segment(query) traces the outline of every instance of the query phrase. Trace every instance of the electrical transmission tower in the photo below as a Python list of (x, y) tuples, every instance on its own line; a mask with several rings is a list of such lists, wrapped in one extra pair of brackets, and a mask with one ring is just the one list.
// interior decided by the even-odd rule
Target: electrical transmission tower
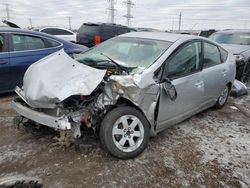
[(134, 5), (135, 7), (135, 5), (131, 0), (127, 0), (122, 3), (126, 4), (127, 8), (127, 14), (123, 16), (127, 19), (127, 26), (130, 26), (131, 24), (131, 19), (134, 18), (131, 14), (131, 10)]
[(115, 1), (113, 0), (108, 0), (109, 4), (109, 7), (107, 8), (109, 12), (108, 15), (108, 19), (111, 23), (115, 23), (115, 13), (116, 9), (114, 7)]

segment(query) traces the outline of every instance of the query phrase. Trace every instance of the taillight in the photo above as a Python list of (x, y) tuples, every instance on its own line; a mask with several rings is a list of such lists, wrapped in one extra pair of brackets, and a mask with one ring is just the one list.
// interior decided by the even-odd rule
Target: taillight
[(95, 45), (97, 45), (101, 43), (101, 37), (98, 35), (96, 35), (95, 38)]

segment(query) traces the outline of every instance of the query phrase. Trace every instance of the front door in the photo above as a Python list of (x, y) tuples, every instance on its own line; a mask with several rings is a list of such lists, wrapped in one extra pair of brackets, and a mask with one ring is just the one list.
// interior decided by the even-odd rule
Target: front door
[(6, 91), (10, 89), (11, 84), (11, 80), (9, 74), (9, 60), (8, 43), (7, 35), (0, 33), (0, 93)]
[[(180, 47), (176, 52), (171, 55), (165, 63), (164, 68), (162, 79), (163, 81), (160, 85), (161, 91), (159, 105), (158, 121), (157, 128), (157, 132), (169, 126), (177, 123), (189, 117), (200, 109), (200, 105), (202, 102), (202, 97), (204, 93), (204, 83), (202, 79), (201, 72), (201, 41), (194, 41), (185, 44)], [(163, 86), (164, 84), (164, 78), (171, 79), (174, 86), (177, 92), (177, 96), (175, 100), (171, 100), (168, 95), (165, 91)]]

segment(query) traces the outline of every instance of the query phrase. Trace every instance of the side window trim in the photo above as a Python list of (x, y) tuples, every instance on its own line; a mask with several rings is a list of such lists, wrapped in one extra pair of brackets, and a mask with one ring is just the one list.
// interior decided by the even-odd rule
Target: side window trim
[(202, 47), (202, 40), (200, 39), (192, 39), (190, 40), (189, 40), (185, 42), (176, 48), (162, 64), (155, 72), (155, 73), (160, 72), (162, 72), (159, 74), (161, 74), (159, 83), (165, 82), (164, 81), (164, 72), (165, 66), (178, 52), (186, 46), (193, 43), (200, 42), (201, 44), (201, 55), (199, 65), (199, 69), (189, 74), (185, 75), (182, 76), (177, 78), (171, 79), (172, 80), (178, 79), (186, 76), (194, 74), (198, 72), (202, 71), (203, 52)]
[[(57, 41), (51, 38), (46, 37), (32, 34), (28, 33), (24, 33), (20, 32), (21, 33), (14, 32), (10, 32), (9, 34), (8, 32), (9, 44), (9, 53), (18, 53), (25, 52), (38, 51), (52, 49), (61, 47), (64, 45), (59, 41)], [(14, 51), (12, 36), (14, 35), (27, 35), (33, 37), (38, 37), (42, 39), (44, 42), (44, 39), (49, 40), (51, 40), (60, 44), (61, 45), (55, 46), (57, 47), (53, 47), (38, 49), (28, 50), (18, 51)]]
[[(227, 51), (221, 47), (219, 47), (219, 50), (221, 58), (221, 63), (225, 63), (228, 57), (228, 51)], [(224, 62), (222, 55), (222, 50), (224, 50), (227, 54), (226, 60)]]

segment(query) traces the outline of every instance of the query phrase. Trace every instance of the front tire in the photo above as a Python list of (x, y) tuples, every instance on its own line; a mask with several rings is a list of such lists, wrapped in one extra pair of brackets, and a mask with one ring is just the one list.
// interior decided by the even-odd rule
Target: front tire
[(104, 149), (112, 155), (118, 158), (123, 159), (128, 159), (133, 158), (141, 154), (146, 147), (148, 143), (149, 139), (149, 124), (148, 122), (142, 113), (134, 108), (126, 106), (127, 107), (119, 107), (112, 110), (105, 116), (102, 122), (100, 129), (100, 137), (101, 143)]
[(229, 93), (229, 87), (227, 84), (226, 86), (223, 90), (221, 94), (217, 100), (216, 105), (215, 103), (215, 108), (220, 109), (225, 105), (228, 99)]

